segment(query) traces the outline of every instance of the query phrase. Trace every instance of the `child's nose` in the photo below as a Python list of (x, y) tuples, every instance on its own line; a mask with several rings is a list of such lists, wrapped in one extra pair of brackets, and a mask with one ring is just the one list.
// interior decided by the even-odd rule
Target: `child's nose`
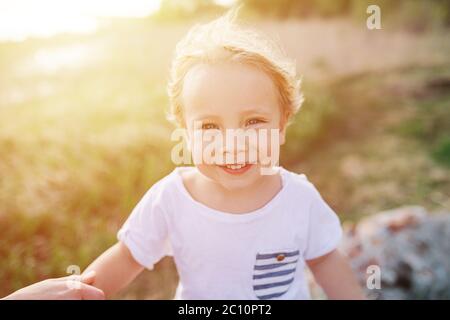
[(232, 143), (224, 143), (222, 149), (220, 151), (224, 158), (226, 163), (230, 163), (230, 162), (234, 163), (239, 162), (244, 162), (246, 161), (246, 157), (247, 149), (244, 143), (236, 142)]
[(234, 137), (229, 137), (227, 138), (225, 134), (223, 137), (223, 145), (222, 143), (223, 148), (222, 152), (236, 153), (237, 152), (245, 152), (246, 148), (246, 141), (245, 137), (241, 137), (241, 136), (237, 137), (233, 136)]

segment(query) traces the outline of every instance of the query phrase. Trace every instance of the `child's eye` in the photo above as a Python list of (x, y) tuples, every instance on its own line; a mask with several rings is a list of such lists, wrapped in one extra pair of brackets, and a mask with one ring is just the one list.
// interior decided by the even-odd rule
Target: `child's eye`
[(246, 126), (253, 125), (261, 123), (264, 123), (265, 121), (261, 119), (255, 118), (251, 119), (250, 119), (246, 121)]
[(216, 124), (212, 123), (206, 123), (202, 124), (202, 130), (205, 130), (218, 129), (218, 126)]

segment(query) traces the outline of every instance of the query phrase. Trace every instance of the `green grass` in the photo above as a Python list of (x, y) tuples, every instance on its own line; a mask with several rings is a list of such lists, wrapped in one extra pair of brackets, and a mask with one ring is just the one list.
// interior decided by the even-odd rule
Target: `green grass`
[[(319, 88), (322, 98), (327, 100), (325, 110), (331, 111), (324, 114), (320, 103), (309, 106), (309, 111), (313, 110), (324, 116), (316, 118), (316, 124), (319, 128), (316, 134), (304, 136), (305, 141), (292, 139), (287, 143), (300, 143), (292, 148), (298, 152), (290, 154), (291, 158), (298, 160), (287, 163), (292, 170), (306, 173), (315, 184), (328, 202), (341, 216), (343, 220), (357, 221), (363, 216), (404, 205), (421, 205), (430, 210), (448, 209), (448, 190), (450, 190), (450, 177), (448, 167), (448, 138), (450, 134), (449, 94), (445, 87), (437, 89), (429, 83), (444, 83), (450, 67), (443, 65), (436, 67), (412, 67), (357, 74), (338, 79), (328, 85)], [(301, 130), (302, 122), (300, 121), (294, 125), (293, 131)]]
[(435, 161), (444, 166), (450, 167), (449, 145), (450, 129), (450, 107), (450, 66), (441, 66), (438, 70), (434, 69), (422, 70), (421, 75), (421, 86), (417, 88), (413, 96), (414, 100), (410, 97), (403, 97), (402, 103), (408, 103), (413, 105), (413, 111), (410, 117), (397, 128), (399, 133), (406, 137), (410, 137), (420, 142), (422, 147), (430, 154)]
[(449, 167), (450, 167), (450, 137), (446, 136), (441, 139), (437, 142), (435, 147), (433, 148), (433, 152), (432, 154), (435, 159), (439, 162)]

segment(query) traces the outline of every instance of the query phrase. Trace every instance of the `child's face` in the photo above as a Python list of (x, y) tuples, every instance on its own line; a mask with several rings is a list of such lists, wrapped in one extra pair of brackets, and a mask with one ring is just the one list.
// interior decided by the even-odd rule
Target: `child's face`
[[(185, 77), (182, 95), (183, 113), (186, 128), (189, 135), (191, 147), (193, 147), (194, 130), (202, 129), (204, 134), (207, 130), (222, 133), (225, 137), (225, 130), (230, 129), (254, 130), (258, 132), (270, 131), (270, 129), (279, 129), (279, 138), (274, 142), (270, 143), (270, 137), (266, 140), (269, 142), (262, 146), (260, 140), (256, 145), (246, 142), (231, 147), (225, 146), (220, 152), (234, 156), (234, 160), (225, 160), (226, 165), (220, 163), (206, 164), (195, 164), (201, 173), (228, 189), (233, 189), (249, 187), (257, 183), (261, 177), (261, 162), (258, 156), (258, 163), (249, 163), (249, 149), (267, 148), (269, 154), (278, 153), (280, 144), (284, 143), (284, 124), (282, 129), (282, 114), (275, 85), (272, 80), (267, 74), (253, 66), (235, 62), (228, 62), (219, 64), (198, 64), (191, 68)], [(226, 166), (243, 162), (237, 160), (237, 154), (245, 156), (245, 164), (242, 168)]]

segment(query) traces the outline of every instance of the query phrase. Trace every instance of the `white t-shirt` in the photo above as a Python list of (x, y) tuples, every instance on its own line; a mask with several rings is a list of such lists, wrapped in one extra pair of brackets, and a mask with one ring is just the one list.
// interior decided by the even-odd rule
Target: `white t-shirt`
[(308, 285), (304, 275), (305, 260), (316, 258), (330, 252), (337, 247), (341, 237), (342, 231), (338, 217), (322, 198), (314, 186), (307, 179), (305, 175), (291, 172), (279, 166), (283, 187), (265, 206), (252, 212), (241, 214), (223, 212), (211, 208), (193, 199), (185, 187), (180, 172), (184, 170), (197, 170), (193, 167), (177, 167), (168, 175), (152, 186), (137, 205), (118, 233), (118, 239), (126, 245), (137, 262), (150, 270), (164, 256), (173, 255), (180, 278), (175, 299), (310, 299)]

